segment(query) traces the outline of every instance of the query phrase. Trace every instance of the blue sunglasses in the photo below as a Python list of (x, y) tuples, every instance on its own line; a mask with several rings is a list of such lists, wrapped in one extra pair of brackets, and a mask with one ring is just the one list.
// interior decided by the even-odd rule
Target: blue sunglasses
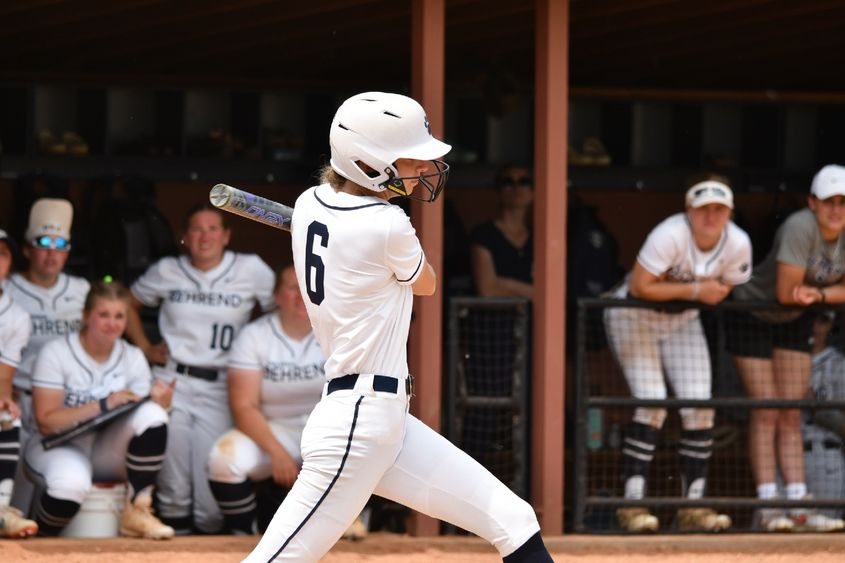
[(53, 238), (48, 235), (44, 235), (33, 239), (32, 244), (35, 248), (48, 249), (53, 249), (61, 251), (70, 251), (70, 240), (63, 237), (57, 237)]

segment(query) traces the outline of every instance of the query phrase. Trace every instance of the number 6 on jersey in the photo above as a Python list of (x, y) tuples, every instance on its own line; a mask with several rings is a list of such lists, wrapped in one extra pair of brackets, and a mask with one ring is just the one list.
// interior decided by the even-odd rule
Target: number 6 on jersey
[(324, 288), (325, 266), (320, 255), (314, 252), (315, 238), (319, 236), (319, 244), (324, 248), (328, 248), (329, 236), (327, 225), (319, 222), (315, 221), (308, 226), (305, 256), (306, 275), (305, 276), (307, 293), (311, 302), (316, 305), (320, 305), (324, 299), (325, 295)]

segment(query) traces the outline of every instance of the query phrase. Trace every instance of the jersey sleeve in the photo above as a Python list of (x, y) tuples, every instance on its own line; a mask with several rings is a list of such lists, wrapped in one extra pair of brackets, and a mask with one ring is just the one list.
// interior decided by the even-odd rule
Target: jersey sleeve
[(255, 336), (259, 328), (259, 324), (268, 322), (268, 318), (264, 317), (256, 321), (245, 326), (236, 337), (229, 351), (227, 359), (227, 367), (232, 368), (254, 370), (262, 370), (262, 365), (260, 351), (262, 347), (260, 339)]
[(728, 258), (721, 276), (721, 281), (727, 284), (735, 286), (743, 284), (750, 280), (752, 269), (752, 246), (749, 236), (738, 227), (731, 232), (735, 239), (735, 245), (732, 249), (732, 253)]
[(414, 283), (423, 270), (425, 256), (410, 220), (403, 212), (396, 210), (390, 223), (390, 228), (388, 232), (385, 251), (386, 265), (394, 274), (399, 284), (405, 285)]
[(797, 212), (789, 217), (783, 225), (776, 257), (777, 262), (783, 263), (803, 268), (807, 268), (807, 261), (811, 257), (814, 237), (809, 225), (800, 214), (802, 212)]
[(160, 260), (151, 266), (132, 284), (131, 289), (132, 294), (142, 303), (146, 306), (152, 307), (157, 306), (164, 296), (165, 288), (165, 279), (163, 274), (164, 260)]
[(275, 304), (273, 296), (273, 291), (275, 283), (275, 275), (272, 269), (259, 257), (255, 255), (254, 260), (254, 275), (253, 279), (255, 283), (256, 299), (260, 306), (262, 311), (266, 312), (275, 308)]
[(26, 346), (29, 340), (32, 329), (31, 321), (29, 315), (23, 313), (16, 316), (8, 334), (6, 339), (0, 343), (0, 363), (8, 365), (18, 369), (22, 355), (22, 351)]
[(69, 361), (70, 353), (65, 338), (53, 340), (44, 346), (38, 354), (36, 358), (32, 375), (32, 383), (33, 387), (38, 387), (64, 390), (65, 386), (65, 381), (64, 364)]
[(148, 395), (150, 391), (152, 378), (150, 367), (145, 357), (140, 349), (125, 342), (127, 349), (127, 356), (126, 360), (127, 368), (127, 388), (137, 395), (141, 397)]
[(679, 254), (678, 233), (672, 232), (671, 225), (665, 221), (651, 231), (638, 254), (637, 261), (650, 273), (656, 276), (660, 276), (669, 270), (680, 258)]

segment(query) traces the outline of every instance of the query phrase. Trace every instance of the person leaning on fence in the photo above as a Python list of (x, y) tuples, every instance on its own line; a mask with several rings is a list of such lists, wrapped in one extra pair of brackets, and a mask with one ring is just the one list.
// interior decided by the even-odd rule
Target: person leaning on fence
[[(845, 416), (842, 409), (805, 410), (802, 416), (802, 430), (806, 481), (809, 492), (816, 498), (822, 499), (845, 500), (845, 456), (843, 452), (843, 439), (845, 435)], [(813, 325), (812, 348), (812, 369), (810, 397), (820, 402), (845, 400), (845, 356), (839, 347), (834, 345), (829, 337), (834, 325), (835, 313), (827, 311), (815, 316)], [(842, 508), (819, 510), (825, 516), (836, 519), (842, 518)]]
[[(751, 244), (748, 235), (730, 220), (733, 207), (733, 195), (724, 178), (709, 174), (691, 185), (686, 194), (686, 212), (672, 215), (653, 229), (640, 250), (631, 273), (614, 293), (619, 298), (629, 297), (656, 302), (684, 300), (714, 305), (722, 301), (735, 285), (745, 283), (751, 275)], [(613, 308), (606, 310), (605, 321), (611, 347), (622, 368), (633, 397), (640, 399), (664, 399), (667, 395), (664, 371), (679, 399), (709, 399), (711, 395), (711, 366), (707, 344), (697, 309)], [(679, 449), (682, 493), (686, 498), (701, 499), (705, 492), (708, 466), (713, 440), (714, 411), (710, 408), (680, 408), (682, 430)], [(667, 414), (665, 408), (639, 407), (626, 431), (623, 448), (623, 477), (625, 499), (641, 499), (645, 497), (648, 471), (656, 449), (658, 434)], [(729, 527), (732, 519), (709, 508), (685, 508), (678, 511), (678, 526), (685, 530), (718, 531)], [(619, 508), (617, 515), (621, 528), (633, 532), (655, 531), (659, 526), (658, 518), (642, 507)]]
[[(791, 214), (776, 232), (772, 249), (763, 262), (756, 268), (751, 280), (733, 292), (737, 301), (766, 301), (795, 306), (845, 302), (845, 167), (829, 165), (822, 168), (813, 179), (807, 207)], [(749, 397), (756, 399), (803, 399), (808, 392), (811, 375), (810, 339), (814, 313), (773, 309), (748, 313), (737, 311), (729, 316), (727, 347), (734, 356)], [(777, 483), (778, 468), (785, 484), (786, 499), (798, 500), (807, 498), (799, 409), (770, 409), (751, 410), (749, 433), (750, 460), (759, 498), (770, 500), (782, 496)], [(758, 511), (757, 527), (769, 531), (832, 531), (845, 527), (845, 523), (811, 510), (803, 509), (784, 510), (768, 508)]]

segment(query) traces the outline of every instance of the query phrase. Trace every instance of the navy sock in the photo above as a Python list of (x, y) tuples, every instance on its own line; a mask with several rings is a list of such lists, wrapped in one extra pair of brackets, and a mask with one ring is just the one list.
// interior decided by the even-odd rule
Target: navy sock
[(532, 536), (515, 551), (502, 559), (504, 563), (553, 563), (553, 559), (544, 544), (539, 531)]
[(257, 532), (257, 504), (252, 483), (247, 480), (240, 483), (233, 484), (213, 481), (209, 481), (210, 487), (224, 517), (225, 526), (233, 533), (250, 535)]

